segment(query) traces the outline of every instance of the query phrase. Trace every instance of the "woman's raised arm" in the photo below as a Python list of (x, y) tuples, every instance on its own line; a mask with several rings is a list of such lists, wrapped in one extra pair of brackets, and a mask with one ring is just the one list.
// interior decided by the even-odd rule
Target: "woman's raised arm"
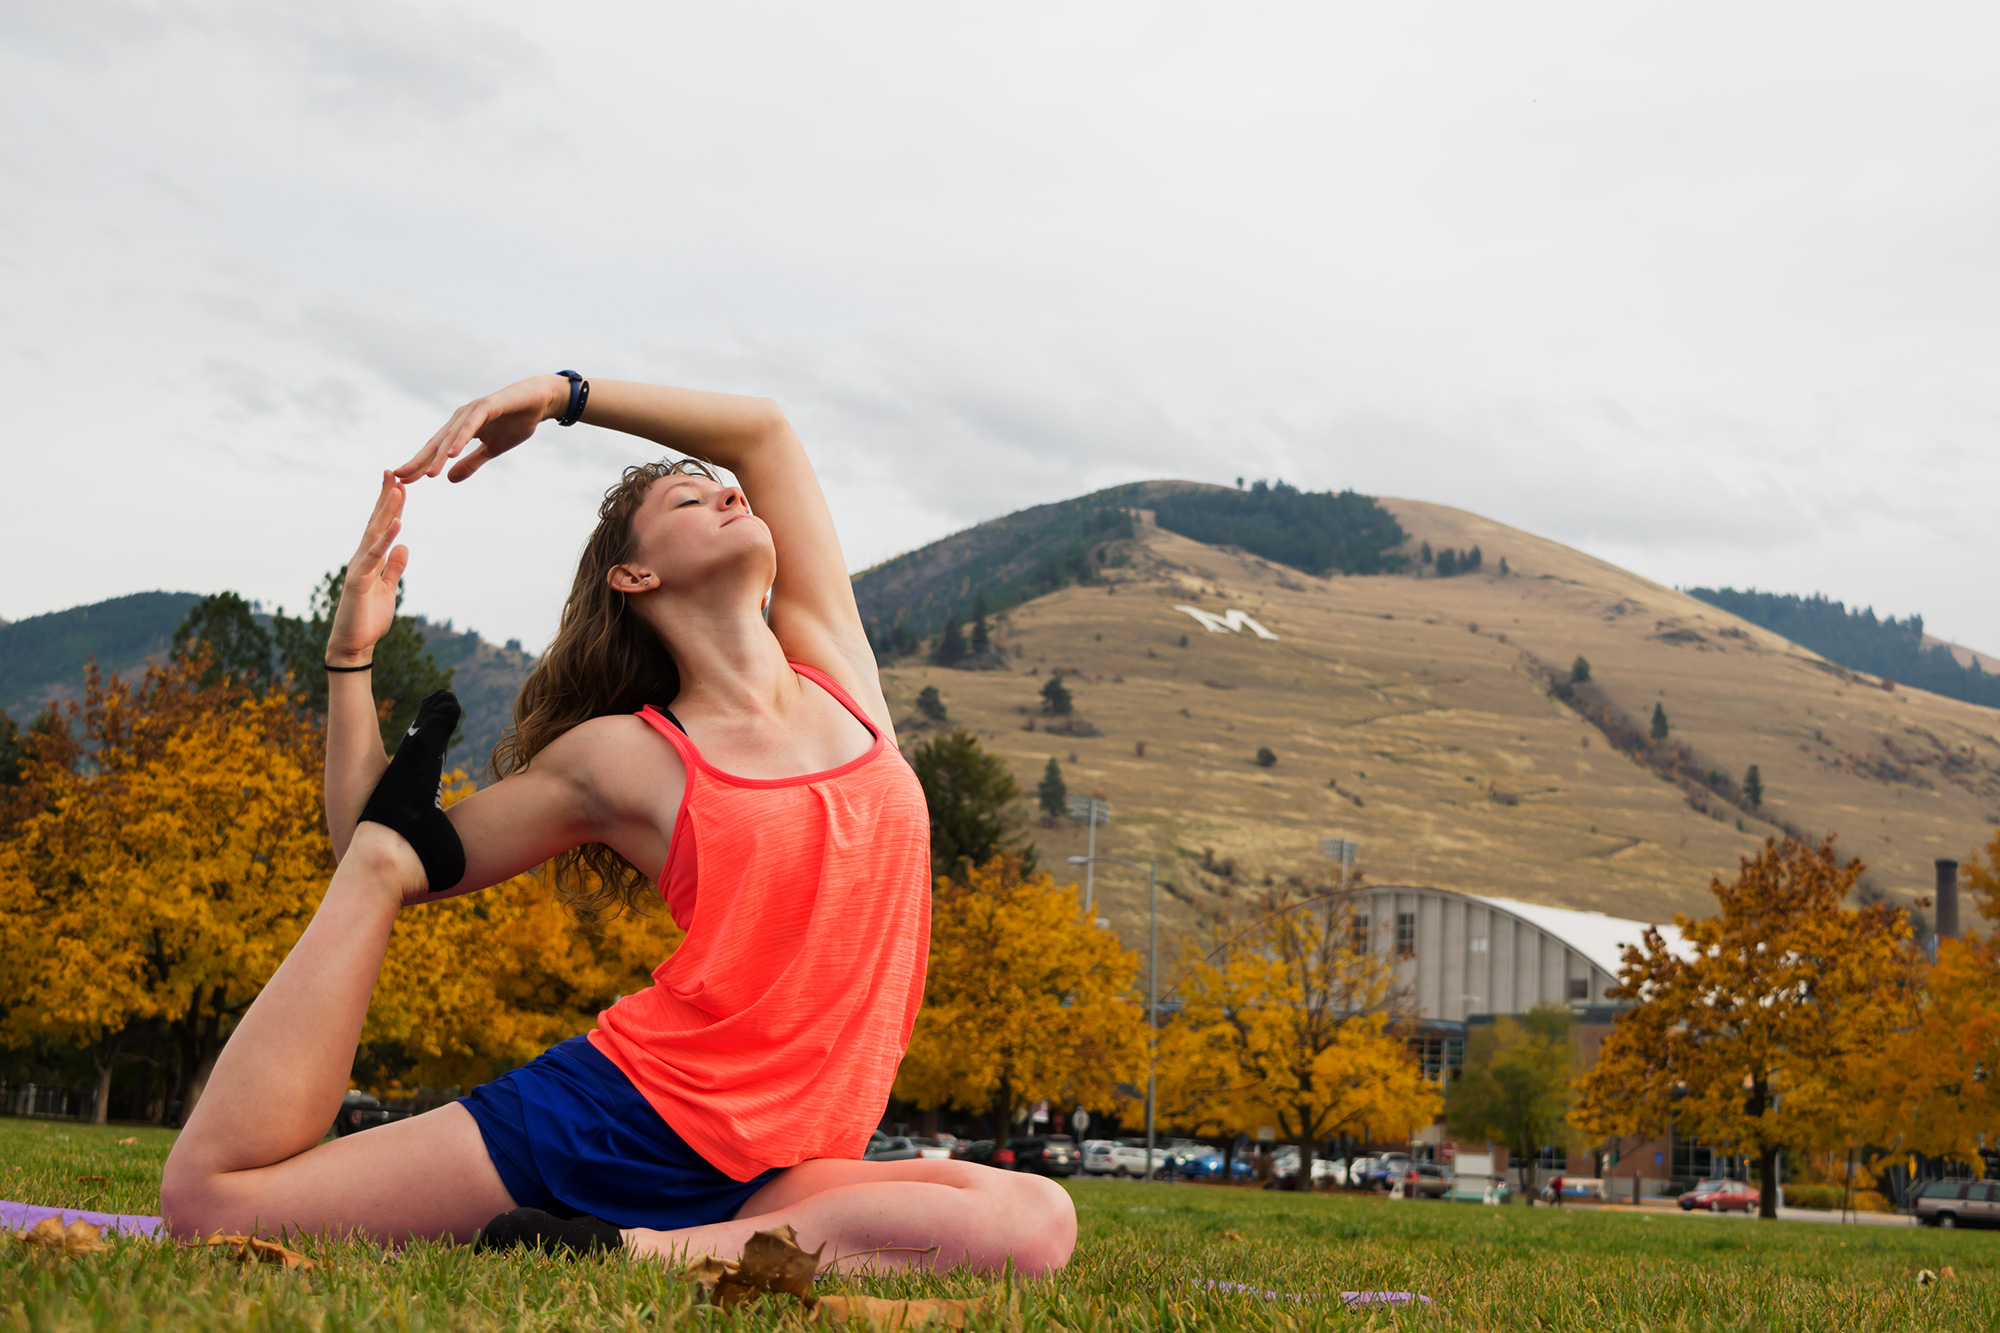
[[(879, 681), (828, 505), (799, 438), (775, 403), (766, 399), (620, 381), (591, 380), (582, 421), (632, 434), (721, 466), (736, 475), (753, 510), (770, 526), (779, 570), (772, 594), (770, 625), (789, 656), (829, 671), (869, 706), (879, 695)], [(542, 421), (564, 416), (572, 391), (568, 379), (552, 375), (522, 381), (463, 407), (396, 475), (406, 480), (437, 475), (450, 463), (449, 479), (462, 482), (493, 458), (525, 441)]]

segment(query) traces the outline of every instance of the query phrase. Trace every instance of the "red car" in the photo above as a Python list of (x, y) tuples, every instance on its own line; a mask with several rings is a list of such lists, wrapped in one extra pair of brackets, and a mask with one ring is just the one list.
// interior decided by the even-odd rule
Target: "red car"
[(1710, 1179), (1702, 1181), (1678, 1198), (1678, 1206), (1685, 1211), (1703, 1209), (1715, 1213), (1739, 1210), (1748, 1213), (1756, 1212), (1760, 1202), (1760, 1193), (1756, 1187), (1741, 1182), (1724, 1179)]

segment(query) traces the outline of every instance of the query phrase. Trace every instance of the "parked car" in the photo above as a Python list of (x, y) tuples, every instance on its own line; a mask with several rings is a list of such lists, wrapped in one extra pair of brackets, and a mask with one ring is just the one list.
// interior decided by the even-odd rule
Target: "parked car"
[(955, 1137), (947, 1134), (941, 1134), (934, 1137), (926, 1137), (912, 1136), (910, 1141), (916, 1146), (920, 1157), (928, 1159), (949, 1159), (952, 1154), (951, 1149), (958, 1141)]
[(1919, 1224), (1946, 1228), (2000, 1225), (2000, 1186), (1992, 1182), (1952, 1181), (1941, 1180), (1925, 1183), (1912, 1201), (1911, 1211)]
[(1715, 1213), (1739, 1210), (1749, 1214), (1756, 1211), (1760, 1201), (1758, 1188), (1742, 1182), (1720, 1178), (1704, 1179), (1677, 1199), (1677, 1204), (1684, 1212), (1700, 1209)]
[(1009, 1146), (997, 1146), (993, 1140), (959, 1141), (952, 1149), (952, 1158), (1007, 1169), (1014, 1169), (1016, 1164), (1014, 1150)]
[(1074, 1175), (1078, 1168), (1078, 1152), (1074, 1141), (1067, 1135), (1052, 1135), (1019, 1136), (1009, 1141), (1017, 1169), (1053, 1177), (1066, 1177)]
[(1415, 1162), (1409, 1164), (1401, 1178), (1405, 1197), (1416, 1198), (1442, 1199), (1450, 1192), (1453, 1176), (1451, 1169), (1433, 1162)]
[(1223, 1180), (1227, 1169), (1229, 1179), (1246, 1180), (1254, 1176), (1254, 1166), (1246, 1155), (1240, 1153), (1231, 1159), (1218, 1149), (1209, 1148), (1206, 1152), (1180, 1160), (1179, 1171), (1190, 1179), (1207, 1180)]
[[(1300, 1151), (1295, 1145), (1284, 1145), (1274, 1150), (1271, 1158), (1270, 1178), (1277, 1181), (1295, 1180), (1299, 1171)], [(1315, 1155), (1312, 1166), (1312, 1182), (1315, 1186), (1326, 1184), (1345, 1185), (1347, 1181), (1347, 1167), (1344, 1162)]]
[(343, 1136), (409, 1117), (412, 1113), (406, 1109), (395, 1109), (383, 1107), (379, 1099), (371, 1093), (351, 1090), (344, 1095), (341, 1107), (331, 1128), (332, 1135)]
[[(1147, 1152), (1143, 1141), (1121, 1139), (1112, 1143), (1107, 1153), (1100, 1153), (1099, 1162), (1108, 1161), (1109, 1165), (1096, 1171), (1100, 1174), (1107, 1174), (1117, 1178), (1144, 1178), (1147, 1173)], [(1156, 1177), (1165, 1174), (1168, 1151), (1164, 1145), (1156, 1143), (1152, 1158), (1152, 1170)]]
[(1374, 1158), (1367, 1166), (1357, 1181), (1350, 1172), (1350, 1185), (1365, 1189), (1386, 1191), (1408, 1171), (1411, 1159), (1404, 1155), (1396, 1154)]
[(863, 1154), (863, 1159), (871, 1161), (888, 1161), (913, 1160), (923, 1155), (913, 1140), (905, 1136), (888, 1136), (876, 1131), (871, 1134), (869, 1143)]
[(1114, 1151), (1117, 1146), (1115, 1141), (1107, 1139), (1087, 1139), (1081, 1144), (1080, 1169), (1083, 1173), (1095, 1175), (1109, 1175), (1113, 1173), (1115, 1165)]

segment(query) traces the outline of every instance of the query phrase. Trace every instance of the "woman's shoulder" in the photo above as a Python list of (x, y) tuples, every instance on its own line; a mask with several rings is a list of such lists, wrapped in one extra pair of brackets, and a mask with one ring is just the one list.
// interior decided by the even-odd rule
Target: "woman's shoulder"
[(574, 778), (587, 780), (601, 790), (620, 785), (619, 779), (632, 777), (685, 779), (685, 766), (676, 748), (653, 724), (637, 713), (594, 717), (567, 730), (535, 757), (536, 766), (546, 765)]

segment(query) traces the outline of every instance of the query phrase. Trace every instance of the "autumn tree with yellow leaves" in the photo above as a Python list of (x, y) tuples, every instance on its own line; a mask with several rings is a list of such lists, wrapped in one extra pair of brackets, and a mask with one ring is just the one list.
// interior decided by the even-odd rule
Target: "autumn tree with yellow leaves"
[[(0, 1042), (74, 1047), (88, 1052), (96, 1068), (95, 1119), (105, 1119), (113, 1071), (121, 1061), (144, 1060), (169, 1073), (167, 1102), (190, 1112), (229, 1032), (310, 921), (334, 867), (319, 793), (324, 741), (318, 720), (279, 680), (260, 691), (213, 666), (205, 650), (149, 670), (136, 685), (89, 670), (84, 699), (21, 743), (19, 783), (9, 788), (0, 842)], [(582, 925), (563, 911), (547, 878), (530, 873), (477, 894), (408, 907), (398, 919), (364, 1031), (360, 1067), (380, 1087), (481, 1083), (583, 1028), (622, 992), (640, 989), (680, 937), (663, 910)]]
[[(1936, 958), (1918, 963), (1917, 982), (1907, 990), (1906, 1012), (1881, 1047), (1866, 1057), (1854, 1085), (1863, 1092), (1862, 1122), (1868, 1142), (1891, 1151), (1957, 1159), (1983, 1175), (1981, 1148), (2000, 1126), (2000, 966), (2000, 933), (1968, 931), (1962, 939), (1939, 941)], [(1990, 922), (2000, 922), (2000, 834), (1962, 868), (1962, 880), (1982, 915)]]
[(1146, 1026), (1143, 1005), (1132, 996), (1139, 955), (1122, 947), (1114, 933), (1097, 927), (1081, 912), (1074, 886), (1058, 885), (1048, 873), (1024, 874), (1018, 857), (1004, 853), (935, 883), (925, 999), (895, 1084), (894, 1095), (922, 1106), (990, 1112), (1003, 1142), (1020, 1108), (1046, 1097), (1106, 1108), (1122, 1100), (1117, 1085), (1143, 1079)]
[(1277, 893), (1262, 898), (1229, 941), (1204, 958), (1191, 950), (1176, 988), (1183, 1006), (1159, 1037), (1159, 1119), (1193, 1128), (1246, 1133), (1266, 1124), (1301, 1146), (1300, 1181), (1309, 1181), (1315, 1144), (1341, 1134), (1380, 1132), (1399, 1137), (1434, 1120), (1442, 1103), (1438, 1089), (1424, 1078), (1400, 1030), (1407, 999), (1396, 984), (1392, 960), (1368, 947), (1346, 896), (1322, 892), (1300, 900)]
[(1599, 1137), (1658, 1133), (1666, 1125), (1721, 1152), (1757, 1157), (1761, 1171), (1761, 1217), (1776, 1218), (1779, 1152), (1838, 1149), (1860, 1142), (1865, 1129), (1856, 1075), (1891, 1039), (1911, 991), (1913, 954), (1903, 913), (1885, 903), (1849, 908), (1841, 906), (1864, 868), (1858, 860), (1839, 861), (1831, 836), (1817, 846), (1797, 839), (1768, 840), (1732, 883), (1710, 882), (1719, 913), (1699, 919), (1675, 916), (1684, 946), (1677, 950), (1650, 928), (1639, 946), (1628, 946), (1611, 998), (1630, 1003), (1602, 1044), (1596, 1065), (1580, 1080), (1572, 1124)]

